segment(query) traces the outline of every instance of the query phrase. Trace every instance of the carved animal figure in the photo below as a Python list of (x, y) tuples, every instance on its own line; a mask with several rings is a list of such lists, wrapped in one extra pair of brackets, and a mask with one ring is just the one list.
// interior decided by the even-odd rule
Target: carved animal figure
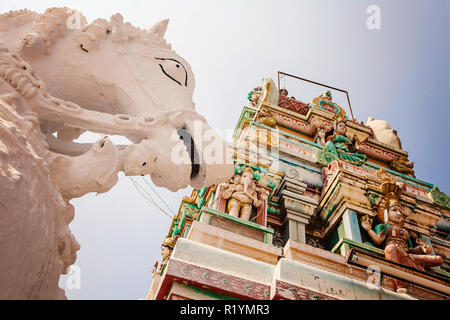
[(399, 158), (394, 159), (391, 163), (391, 168), (399, 172), (411, 175), (415, 178), (414, 171), (414, 163), (410, 161), (404, 156), (400, 156)]
[(383, 143), (393, 148), (398, 149), (402, 149), (401, 141), (397, 135), (397, 131), (391, 128), (390, 124), (383, 120), (376, 120), (372, 117), (369, 117), (366, 123), (367, 126), (371, 127), (374, 133), (374, 138)]
[[(79, 246), (67, 226), (75, 214), (68, 200), (92, 192), (107, 192), (117, 181), (117, 172), (122, 171), (127, 175), (140, 175), (149, 174), (156, 185), (175, 191), (190, 185), (197, 188), (222, 182), (233, 175), (233, 168), (224, 143), (220, 137), (195, 110), (192, 97), (195, 84), (191, 66), (163, 39), (169, 21), (162, 21), (145, 31), (125, 22), (118, 13), (108, 20), (98, 19), (89, 24), (81, 13), (67, 8), (50, 8), (43, 14), (23, 10), (0, 14), (0, 190), (0, 298), (23, 299), (64, 298), (64, 292), (58, 288), (58, 278), (74, 262)], [(116, 146), (106, 137), (93, 144), (80, 144), (72, 142), (85, 131), (126, 136), (133, 144), (126, 146)]]

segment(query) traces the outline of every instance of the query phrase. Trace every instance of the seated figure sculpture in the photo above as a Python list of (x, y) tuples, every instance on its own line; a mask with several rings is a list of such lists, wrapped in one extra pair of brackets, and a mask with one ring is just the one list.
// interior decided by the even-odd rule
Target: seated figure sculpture
[[(385, 259), (391, 261), (423, 271), (426, 267), (439, 266), (444, 262), (442, 256), (427, 255), (432, 252), (431, 247), (425, 243), (423, 239), (417, 238), (415, 241), (417, 246), (413, 246), (410, 232), (404, 226), (404, 217), (402, 207), (398, 197), (395, 193), (391, 192), (385, 196), (386, 206), (385, 210), (379, 210), (379, 215), (381, 215), (384, 223), (376, 225), (373, 231), (371, 219), (367, 219), (360, 224), (365, 229), (375, 245), (384, 247)], [(408, 284), (402, 281), (394, 280), (396, 287), (396, 291), (400, 293), (406, 293)]]
[(242, 175), (237, 174), (226, 183), (223, 186), (224, 189), (222, 197), (227, 200), (227, 211), (230, 215), (249, 221), (251, 216), (253, 206), (258, 207), (262, 205), (262, 201), (258, 199), (258, 189), (254, 180), (253, 179), (254, 172), (249, 166), (243, 170)]
[[(319, 163), (321, 162), (325, 165), (335, 160), (340, 159), (355, 165), (360, 166), (367, 160), (367, 156), (359, 153), (351, 153), (349, 148), (353, 146), (352, 142), (346, 134), (346, 128), (345, 118), (339, 114), (336, 118), (334, 132), (328, 135), (324, 128), (319, 129), (319, 134), (320, 144), (325, 148), (321, 151), (319, 151), (317, 155)], [(324, 162), (320, 159), (326, 160)]]

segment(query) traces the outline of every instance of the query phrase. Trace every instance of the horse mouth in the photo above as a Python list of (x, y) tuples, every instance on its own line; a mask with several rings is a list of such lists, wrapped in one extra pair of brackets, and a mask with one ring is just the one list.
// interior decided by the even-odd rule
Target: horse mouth
[(197, 177), (200, 171), (200, 158), (193, 139), (191, 135), (187, 130), (187, 129), (183, 127), (183, 128), (177, 130), (177, 132), (184, 144), (186, 148), (186, 150), (189, 155), (191, 163), (191, 169), (190, 178), (191, 180)]

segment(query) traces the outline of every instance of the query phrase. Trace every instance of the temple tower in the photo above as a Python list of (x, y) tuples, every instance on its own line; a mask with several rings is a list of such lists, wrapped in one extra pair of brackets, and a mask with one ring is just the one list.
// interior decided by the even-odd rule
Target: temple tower
[(249, 105), (244, 107), (235, 129), (232, 150), (235, 166), (234, 175), (223, 183), (196, 190), (184, 198), (162, 245), (163, 262), (155, 267), (154, 278), (147, 299), (254, 299), (261, 300), (284, 299), (450, 299), (449, 197), (433, 185), (415, 177), (413, 167), (396, 134), (385, 121), (369, 119), (367, 123), (358, 122), (334, 101), (330, 91), (320, 94), (308, 104), (288, 96), (287, 89), (280, 90), (270, 78), (265, 78), (261, 86), (249, 92)]

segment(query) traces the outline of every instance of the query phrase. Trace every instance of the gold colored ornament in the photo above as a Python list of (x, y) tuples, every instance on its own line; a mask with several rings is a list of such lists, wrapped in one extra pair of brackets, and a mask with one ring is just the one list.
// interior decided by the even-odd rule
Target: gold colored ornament
[(336, 122), (336, 124), (343, 122), (345, 123), (347, 119), (346, 118), (342, 113), (336, 113), (333, 117), (333, 118)]
[(379, 203), (377, 211), (379, 220), (387, 223), (388, 214), (388, 210), (392, 207), (396, 205), (401, 207), (400, 199), (403, 187), (403, 183), (397, 181), (392, 175), (388, 174), (384, 168), (380, 168), (376, 175), (382, 182), (380, 186), (380, 190), (384, 195), (383, 199)]
[(173, 249), (175, 245), (176, 241), (176, 238), (173, 238), (169, 236), (167, 236), (164, 240), (162, 244), (162, 246), (169, 247), (167, 248)]

